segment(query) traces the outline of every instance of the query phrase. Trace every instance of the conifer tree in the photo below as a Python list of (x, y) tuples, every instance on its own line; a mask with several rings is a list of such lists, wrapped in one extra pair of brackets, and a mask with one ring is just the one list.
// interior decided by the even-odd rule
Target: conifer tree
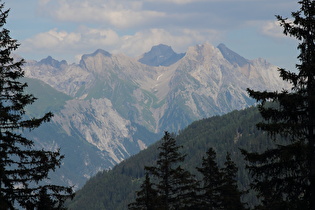
[(153, 210), (158, 208), (156, 208), (158, 205), (158, 195), (157, 191), (153, 188), (153, 184), (151, 182), (150, 177), (148, 173), (145, 174), (145, 179), (142, 185), (141, 186), (141, 190), (136, 193), (137, 195), (136, 201), (128, 205), (128, 209), (133, 210)]
[[(294, 73), (283, 69), (279, 69), (280, 75), (284, 80), (292, 83), (292, 90), (288, 91), (273, 92), (248, 90), (250, 96), (260, 102), (259, 109), (261, 114), (265, 121), (258, 124), (258, 128), (269, 133), (275, 142), (275, 147), (269, 149), (262, 153), (252, 152), (241, 150), (248, 162), (248, 167), (253, 178), (251, 187), (258, 192), (258, 195), (262, 201), (262, 208), (267, 209), (315, 209), (315, 139), (314, 135), (315, 127), (315, 41), (315, 0), (299, 0), (300, 9), (296, 12), (292, 13), (293, 21), (279, 16), (277, 18), (284, 29), (284, 34), (294, 37), (299, 41), (298, 48), (300, 52), (298, 58), (300, 63), (296, 65), (298, 72)], [(272, 101), (271, 105), (265, 104)]]
[(198, 209), (217, 210), (215, 209), (236, 210), (241, 210), (245, 208), (241, 202), (241, 194), (238, 189), (237, 182), (236, 178), (238, 169), (233, 161), (232, 161), (229, 153), (227, 153), (226, 160), (224, 164), (224, 167), (220, 169), (216, 161), (216, 153), (213, 148), (209, 148), (206, 154), (206, 157), (203, 157), (202, 162), (202, 167), (196, 169), (202, 174), (202, 185), (199, 190), (198, 197)]
[(199, 191), (199, 208), (202, 209), (210, 209), (208, 210), (216, 209), (220, 209), (221, 205), (222, 205), (221, 198), (221, 194), (220, 189), (223, 183), (222, 177), (223, 175), (220, 170), (217, 164), (216, 159), (216, 153), (213, 148), (209, 148), (206, 154), (206, 155), (207, 156), (202, 158), (202, 166), (196, 169), (202, 174), (202, 185)]
[(36, 204), (36, 209), (53, 210), (59, 209), (58, 210), (64, 209), (65, 208), (59, 207), (58, 206), (58, 202), (55, 200), (51, 199), (51, 198), (47, 192), (47, 189), (45, 188), (41, 188), (39, 191), (39, 199), (37, 203)]
[(179, 164), (184, 161), (185, 156), (178, 151), (181, 147), (176, 145), (176, 141), (174, 137), (166, 131), (162, 139), (161, 145), (158, 147), (160, 151), (156, 164), (156, 166), (146, 167), (145, 168), (146, 171), (150, 172), (155, 179), (155, 184), (158, 194), (159, 204), (157, 208), (166, 210), (173, 209), (182, 209), (193, 208), (196, 195), (195, 193), (196, 189), (197, 183), (193, 175), (181, 167)]
[(68, 197), (73, 195), (72, 188), (53, 185), (40, 186), (39, 182), (47, 178), (49, 172), (60, 166), (63, 156), (57, 151), (47, 151), (40, 149), (35, 149), (33, 141), (23, 137), (23, 130), (31, 130), (50, 120), (52, 114), (47, 112), (43, 117), (29, 119), (25, 114), (25, 107), (33, 103), (36, 99), (33, 95), (24, 93), (27, 84), (19, 82), (24, 75), (22, 68), (24, 60), (15, 61), (11, 54), (19, 45), (16, 40), (11, 38), (8, 30), (4, 28), (9, 11), (4, 9), (4, 5), (2, 2), (0, 5), (0, 209), (14, 209), (18, 207), (29, 209), (37, 208), (43, 192), (50, 197), (50, 201), (52, 201), (53, 207), (61, 208), (63, 203)]
[(226, 210), (241, 210), (245, 209), (243, 203), (242, 205), (241, 199), (242, 193), (239, 191), (237, 183), (237, 175), (238, 169), (236, 165), (232, 160), (229, 152), (226, 156), (226, 162), (225, 160), (224, 166), (221, 170), (222, 176), (222, 185), (220, 188), (220, 194), (221, 206)]

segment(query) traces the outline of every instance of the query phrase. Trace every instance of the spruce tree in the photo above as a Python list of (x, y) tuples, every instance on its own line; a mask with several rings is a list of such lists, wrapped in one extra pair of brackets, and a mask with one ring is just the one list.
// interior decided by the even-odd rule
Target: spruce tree
[(226, 160), (224, 164), (224, 167), (220, 170), (222, 174), (222, 185), (219, 190), (221, 195), (220, 198), (221, 202), (221, 206), (226, 210), (241, 210), (245, 209), (243, 203), (242, 205), (241, 199), (242, 193), (239, 191), (237, 183), (237, 175), (238, 169), (235, 163), (232, 161), (230, 153), (227, 153), (226, 158)]
[(38, 207), (44, 193), (48, 196), (53, 206), (60, 209), (67, 198), (73, 196), (72, 188), (53, 185), (39, 185), (40, 182), (47, 178), (49, 172), (60, 166), (63, 156), (57, 151), (46, 151), (42, 149), (35, 149), (33, 141), (23, 137), (23, 130), (32, 130), (37, 127), (42, 123), (50, 120), (53, 114), (49, 113), (40, 118), (27, 118), (25, 111), (25, 107), (33, 103), (36, 99), (33, 95), (24, 93), (27, 84), (19, 82), (24, 75), (22, 68), (24, 60), (15, 61), (11, 53), (19, 47), (17, 40), (11, 38), (8, 30), (4, 28), (9, 11), (4, 9), (4, 5), (2, 2), (0, 5), (0, 99), (0, 209), (13, 209), (20, 207), (28, 209), (33, 209)]
[(47, 189), (45, 188), (41, 188), (39, 192), (39, 199), (37, 203), (36, 204), (36, 209), (41, 210), (39, 209), (50, 210), (54, 210), (59, 209), (57, 210), (64, 209), (65, 208), (59, 207), (58, 206), (58, 202), (55, 200), (51, 199), (51, 198), (47, 192)]
[(158, 200), (158, 194), (156, 189), (154, 189), (153, 185), (151, 182), (150, 177), (148, 173), (145, 174), (145, 179), (142, 185), (141, 184), (141, 189), (136, 193), (137, 195), (136, 201), (128, 205), (128, 209), (133, 210), (155, 210), (158, 205), (159, 201)]
[(217, 164), (216, 159), (216, 153), (213, 148), (209, 148), (206, 154), (206, 155), (207, 156), (202, 158), (202, 166), (196, 169), (202, 174), (201, 188), (199, 190), (199, 197), (198, 201), (200, 210), (201, 209), (210, 209), (208, 210), (220, 209), (222, 204), (221, 199), (221, 194), (220, 190), (222, 186), (223, 182), (222, 177), (223, 175), (220, 170)]
[(198, 197), (198, 209), (217, 210), (215, 209), (236, 210), (242, 210), (245, 208), (241, 202), (241, 193), (238, 189), (237, 182), (236, 178), (238, 169), (235, 163), (231, 160), (230, 153), (227, 153), (225, 162), (223, 168), (219, 168), (216, 159), (216, 153), (213, 148), (209, 148), (206, 154), (206, 157), (203, 157), (202, 162), (202, 167), (196, 169), (202, 174), (202, 184), (199, 190)]
[(169, 210), (170, 209), (184, 209), (193, 208), (196, 196), (196, 190), (197, 182), (192, 174), (187, 171), (180, 166), (180, 163), (184, 161), (185, 155), (181, 154), (179, 150), (182, 146), (177, 146), (175, 139), (170, 133), (166, 132), (161, 141), (161, 145), (157, 148), (160, 150), (156, 164), (156, 166), (144, 167), (147, 172), (151, 173), (155, 181), (155, 185), (158, 192), (159, 205), (156, 207), (159, 209)]
[(248, 168), (253, 178), (251, 186), (257, 192), (262, 202), (262, 208), (267, 209), (315, 209), (315, 140), (314, 136), (315, 120), (315, 45), (314, 41), (315, 35), (315, 1), (311, 0), (299, 0), (300, 9), (296, 12), (292, 13), (293, 21), (279, 16), (277, 18), (284, 29), (284, 34), (294, 37), (299, 41), (298, 48), (300, 52), (298, 58), (300, 63), (296, 65), (297, 73), (291, 72), (284, 69), (279, 69), (280, 75), (284, 80), (289, 82), (293, 85), (291, 90), (275, 91), (260, 91), (248, 90), (250, 96), (260, 102), (259, 109), (264, 121), (258, 124), (258, 128), (269, 133), (272, 138), (275, 142), (275, 146), (261, 153), (242, 150), (248, 163)]

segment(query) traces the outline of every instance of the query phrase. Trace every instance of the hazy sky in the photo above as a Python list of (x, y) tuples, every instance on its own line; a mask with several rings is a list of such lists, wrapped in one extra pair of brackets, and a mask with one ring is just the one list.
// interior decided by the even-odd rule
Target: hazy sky
[(113, 53), (122, 53), (136, 57), (150, 50), (152, 46), (162, 43), (169, 45), (178, 53), (187, 51), (187, 47), (208, 42), (215, 46), (221, 43), (248, 59), (263, 58), (276, 65), (291, 69), (297, 61), (298, 50), (296, 50), (297, 42), (292, 38), (284, 37), (281, 27), (277, 25), (275, 15), (278, 14), (289, 18), (291, 13), (298, 10), (297, 0), (26, 0), (5, 0), (6, 8), (11, 8), (6, 28), (10, 29), (12, 38), (18, 39), (21, 45), (17, 53), (26, 59), (32, 59), (39, 60), (50, 55), (54, 58), (60, 60), (64, 59), (71, 63), (79, 61), (81, 55), (91, 53), (100, 48)]

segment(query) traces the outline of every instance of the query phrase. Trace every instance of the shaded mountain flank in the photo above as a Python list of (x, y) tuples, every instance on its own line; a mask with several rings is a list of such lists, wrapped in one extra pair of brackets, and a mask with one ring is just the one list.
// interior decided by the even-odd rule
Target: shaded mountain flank
[[(244, 59), (225, 48), (224, 52), (208, 43), (189, 47), (184, 57), (169, 66), (149, 66), (123, 54), (111, 54), (103, 50), (98, 50), (93, 53), (82, 56), (80, 64), (69, 64), (48, 58), (39, 62), (34, 61), (26, 63), (24, 68), (31, 92), (37, 90), (33, 93), (39, 100), (34, 104), (37, 108), (29, 108), (29, 115), (39, 114), (39, 110), (51, 110), (54, 114), (52, 121), (28, 134), (42, 147), (52, 149), (60, 147), (65, 156), (64, 164), (54, 177), (56, 181), (79, 188), (91, 177), (100, 171), (111, 168), (122, 161), (144, 149), (162, 137), (164, 131), (177, 132), (197, 120), (227, 113), (237, 109), (243, 109), (256, 103), (247, 95), (246, 88), (251, 88), (257, 90), (278, 90), (289, 86), (279, 78), (277, 67), (262, 59), (250, 60), (244, 65)], [(233, 58), (235, 62), (231, 64)]]

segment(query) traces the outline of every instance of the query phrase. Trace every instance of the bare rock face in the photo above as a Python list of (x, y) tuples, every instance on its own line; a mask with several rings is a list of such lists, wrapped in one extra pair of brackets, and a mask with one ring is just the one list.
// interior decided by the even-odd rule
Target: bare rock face
[(179, 54), (175, 53), (171, 47), (166, 45), (160, 44), (161, 45), (153, 46), (151, 50), (143, 55), (138, 61), (144, 64), (151, 66), (169, 66), (175, 63), (183, 57), (185, 56), (185, 53), (181, 53)]
[[(72, 175), (61, 170), (64, 182), (82, 186), (84, 180), (95, 174), (97, 171), (111, 167), (123, 160), (145, 148), (162, 136), (162, 131), (176, 132), (196, 120), (226, 113), (236, 109), (242, 109), (255, 103), (246, 92), (247, 88), (258, 90), (278, 90), (289, 87), (279, 76), (277, 68), (263, 59), (251, 60), (246, 59), (221, 44), (217, 48), (208, 43), (201, 45), (193, 46), (174, 63), (170, 65), (146, 65), (135, 59), (121, 54), (114, 55), (102, 50), (83, 56), (79, 64), (68, 64), (64, 61), (59, 62), (50, 57), (39, 62), (28, 62), (24, 68), (26, 77), (38, 80), (47, 84), (58, 93), (54, 100), (58, 101), (59, 97), (64, 99), (62, 106), (54, 107), (54, 117), (49, 129), (55, 129), (56, 139), (61, 132), (64, 139), (77, 142), (78, 151), (82, 152), (80, 158), (76, 158), (76, 152), (70, 155), (75, 160), (87, 163), (79, 165)], [(40, 142), (45, 141), (42, 136), (45, 131), (31, 134)], [(67, 147), (67, 143), (56, 140), (51, 145)], [(43, 105), (49, 103), (49, 99), (41, 99), (37, 96)], [(82, 151), (88, 151), (85, 147), (93, 148), (93, 155)], [(170, 57), (170, 50), (166, 47), (166, 57)], [(94, 159), (100, 158), (92, 164), (90, 159)], [(52, 91), (47, 87), (41, 91)], [(60, 97), (60, 93), (69, 98)], [(157, 56), (161, 56), (161, 52), (158, 52)], [(72, 149), (65, 149), (67, 153)], [(44, 145), (50, 145), (47, 141)]]

